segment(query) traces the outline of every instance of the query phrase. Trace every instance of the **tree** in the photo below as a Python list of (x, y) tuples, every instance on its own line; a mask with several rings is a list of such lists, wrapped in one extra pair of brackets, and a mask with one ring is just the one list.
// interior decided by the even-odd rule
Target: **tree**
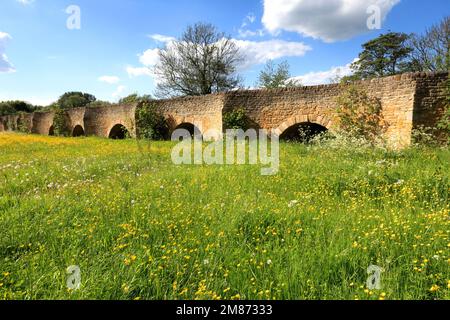
[(136, 115), (137, 137), (141, 139), (154, 140), (163, 140), (168, 138), (169, 127), (167, 122), (163, 114), (158, 109), (157, 105), (149, 101), (141, 101), (138, 106), (136, 110)]
[(67, 109), (78, 108), (84, 107), (91, 103), (96, 101), (96, 97), (90, 94), (79, 92), (67, 92), (60, 97), (56, 104), (61, 108), (63, 109)]
[(0, 116), (7, 115), (15, 114), (16, 112), (16, 110), (7, 102), (0, 102)]
[(408, 34), (391, 32), (386, 34), (381, 35), (375, 39), (368, 42), (363, 45), (363, 50), (360, 54), (358, 60), (351, 65), (354, 72), (355, 77), (359, 79), (363, 79), (393, 75), (407, 71), (408, 71), (408, 58), (413, 49), (406, 44), (410, 38)]
[(450, 68), (450, 17), (446, 17), (437, 25), (433, 26), (422, 35), (413, 35), (409, 43), (413, 50), (411, 53), (410, 67), (412, 71), (417, 71), (424, 72), (428, 71), (432, 72), (443, 71), (448, 71)]
[(387, 131), (388, 125), (383, 116), (381, 102), (377, 99), (369, 96), (367, 92), (353, 85), (349, 85), (343, 93), (339, 96), (337, 101), (338, 105), (337, 113), (338, 113), (340, 130), (347, 135), (359, 138), (363, 138), (367, 141), (373, 143)]
[(159, 55), (159, 61), (155, 67), (155, 73), (159, 78), (160, 82), (157, 86), (157, 96), (162, 97), (168, 97), (180, 95), (195, 96), (226, 91), (238, 87), (241, 81), (239, 76), (236, 75), (237, 68), (242, 59), (241, 55), (237, 46), (232, 39), (217, 31), (217, 28), (210, 24), (198, 23), (192, 26), (189, 26), (179, 40), (170, 42), (165, 48), (160, 50)]
[(249, 125), (249, 119), (246, 114), (245, 109), (241, 108), (237, 109), (235, 109), (231, 111), (224, 113), (223, 120), (223, 125), (225, 129), (229, 129), (236, 130), (238, 129), (247, 130)]
[(5, 102), (0, 102), (0, 115), (7, 115), (16, 114), (20, 112), (30, 113), (36, 110), (36, 107), (26, 102), (22, 101), (3, 101)]
[(132, 94), (119, 100), (119, 104), (133, 104), (143, 102), (148, 102), (152, 100), (151, 96), (150, 95), (146, 95), (140, 96), (136, 93), (135, 93), (133, 94)]
[(277, 65), (273, 61), (269, 60), (263, 70), (260, 72), (256, 86), (261, 88), (265, 88), (270, 89), (284, 87), (293, 87), (299, 85), (293, 79), (292, 81), (289, 69), (290, 67), (287, 61), (284, 61)]
[(87, 105), (89, 108), (93, 108), (110, 107), (114, 104), (108, 101), (97, 100), (93, 102), (91, 102)]
[(69, 134), (69, 130), (67, 126), (68, 120), (67, 110), (60, 108), (56, 107), (54, 110), (53, 129), (55, 137), (56, 136), (68, 136)]

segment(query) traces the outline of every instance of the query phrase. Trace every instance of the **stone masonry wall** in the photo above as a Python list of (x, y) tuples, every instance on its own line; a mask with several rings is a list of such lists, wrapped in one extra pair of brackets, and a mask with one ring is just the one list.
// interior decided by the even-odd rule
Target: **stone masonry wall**
[(216, 129), (222, 131), (222, 112), (225, 94), (213, 94), (200, 97), (187, 97), (165, 100), (155, 101), (159, 109), (168, 120), (171, 131), (181, 124), (186, 123), (190, 123), (196, 125), (200, 130), (203, 133), (211, 129)]
[(84, 127), (86, 135), (91, 136), (108, 137), (113, 127), (118, 124), (122, 125), (127, 128), (127, 129), (132, 136), (135, 136), (135, 106), (125, 105), (120, 105), (116, 106), (112, 106), (93, 108), (86, 108), (84, 116)]
[[(276, 130), (279, 134), (296, 123), (310, 122), (319, 124), (333, 131), (338, 125), (337, 112), (337, 99), (345, 89), (344, 85), (333, 84), (329, 85), (312, 86), (296, 88), (286, 88), (269, 90), (237, 91), (226, 94), (223, 112), (227, 112), (236, 108), (244, 108), (249, 116), (254, 127), (270, 130)], [(355, 85), (366, 90), (370, 96), (377, 98), (381, 101), (383, 115), (389, 126), (385, 136), (393, 146), (408, 146), (411, 142), (414, 115), (421, 109), (423, 114), (421, 117), (434, 124), (436, 123), (436, 117), (432, 113), (442, 113), (445, 95), (443, 83), (449, 74), (406, 74), (357, 82)]]
[[(337, 99), (346, 87), (342, 85), (326, 85), (268, 90), (243, 90), (197, 97), (187, 97), (165, 100), (155, 100), (156, 105), (168, 120), (171, 130), (184, 123), (189, 123), (200, 126), (203, 133), (211, 129), (223, 131), (223, 114), (237, 108), (244, 108), (252, 123), (253, 127), (276, 131), (280, 134), (289, 127), (298, 123), (309, 122), (319, 124), (333, 131), (338, 127), (337, 111)], [(444, 112), (447, 94), (446, 87), (447, 73), (415, 73), (357, 82), (356, 85), (366, 90), (370, 96), (380, 99), (383, 114), (389, 126), (386, 136), (394, 146), (408, 146), (411, 142), (413, 129), (422, 126), (434, 126)], [(135, 134), (135, 105), (119, 105), (106, 107), (73, 109), (67, 112), (67, 127), (72, 131), (76, 125), (82, 126), (87, 136), (108, 137), (111, 130), (115, 125), (120, 124), (126, 127), (133, 137)], [(37, 112), (30, 115), (0, 116), (0, 131), (17, 130), (19, 123), (29, 128), (32, 133), (48, 135), (53, 124), (54, 112), (41, 113)]]
[[(432, 77), (424, 73), (416, 75), (416, 87), (414, 108), (413, 117), (413, 128), (417, 129), (422, 128), (435, 128), (438, 122), (444, 114), (448, 92), (447, 86), (448, 74), (445, 73), (437, 74), (433, 77)], [(443, 131), (437, 137), (443, 139), (448, 138), (443, 136)]]
[(29, 133), (31, 133), (33, 125), (33, 114), (21, 113), (18, 118), (17, 121), (17, 129), (24, 132)]
[(0, 131), (14, 131), (18, 129), (17, 124), (17, 120), (18, 122), (19, 115), (5, 115), (7, 116), (0, 117)]
[(67, 119), (68, 117), (67, 124), (67, 128), (71, 136), (72, 134), (73, 136), (73, 131), (76, 126), (79, 125), (83, 128), (84, 132), (85, 130), (85, 122), (84, 120), (86, 108), (76, 108), (67, 111)]
[(31, 132), (35, 134), (48, 135), (50, 134), (50, 129), (53, 125), (54, 116), (54, 112), (35, 112), (33, 115), (33, 125), (32, 130)]

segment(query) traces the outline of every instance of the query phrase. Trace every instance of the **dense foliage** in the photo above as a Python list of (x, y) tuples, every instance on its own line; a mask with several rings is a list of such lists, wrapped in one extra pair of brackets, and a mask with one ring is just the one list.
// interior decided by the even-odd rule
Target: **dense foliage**
[(150, 95), (146, 95), (140, 96), (139, 94), (135, 93), (120, 99), (118, 103), (118, 104), (122, 105), (123, 104), (127, 105), (128, 104), (134, 104), (144, 102), (149, 102), (153, 99), (152, 98)]
[(380, 77), (392, 75), (407, 71), (407, 60), (413, 49), (407, 46), (408, 35), (403, 33), (396, 33), (392, 32), (390, 33), (381, 35), (375, 39), (363, 44), (363, 50), (360, 54), (357, 61), (352, 64), (352, 68), (355, 76), (361, 79), (365, 79), (373, 77)]
[(249, 120), (246, 114), (245, 109), (241, 108), (239, 108), (231, 111), (225, 112), (223, 116), (223, 125), (224, 129), (238, 129), (247, 130), (249, 125)]
[(282, 62), (277, 65), (272, 61), (268, 61), (264, 68), (260, 73), (256, 85), (257, 87), (262, 88), (271, 89), (285, 87), (292, 87), (299, 86), (300, 83), (291, 79), (292, 77), (289, 70), (290, 67), (287, 61)]
[(367, 92), (352, 85), (349, 85), (342, 95), (338, 99), (339, 110), (337, 110), (340, 122), (340, 130), (344, 133), (351, 136), (360, 137), (368, 141), (375, 143), (383, 135), (387, 128), (387, 124), (382, 115), (382, 109), (380, 101), (378, 99), (370, 97)]
[(0, 116), (7, 115), (11, 115), (16, 114), (20, 112), (27, 112), (25, 113), (36, 111), (36, 107), (26, 102), (22, 101), (3, 101), (5, 102), (0, 102)]
[(387, 76), (405, 72), (445, 72), (450, 70), (450, 17), (446, 16), (439, 24), (433, 26), (423, 34), (409, 34), (393, 32), (382, 34), (376, 38), (362, 45), (363, 49), (358, 58), (352, 65), (353, 75), (347, 76), (343, 78), (343, 82), (351, 82), (356, 80)]
[(59, 136), (67, 136), (69, 135), (69, 131), (67, 127), (68, 119), (65, 109), (57, 108), (55, 108), (54, 111), (55, 113), (53, 123), (53, 130), (54, 135)]
[(58, 99), (57, 104), (60, 108), (64, 109), (68, 109), (84, 107), (97, 100), (96, 99), (94, 95), (89, 94), (80, 92), (68, 92), (64, 94)]
[(142, 139), (157, 140), (161, 140), (168, 139), (169, 129), (167, 122), (165, 118), (159, 111), (155, 104), (149, 101), (145, 101), (140, 103), (136, 110), (136, 124), (137, 134), (138, 138)]

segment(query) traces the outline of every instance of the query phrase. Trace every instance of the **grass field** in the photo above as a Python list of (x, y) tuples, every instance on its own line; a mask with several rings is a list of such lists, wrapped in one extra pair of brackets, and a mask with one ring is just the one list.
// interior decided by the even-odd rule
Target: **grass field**
[[(260, 176), (260, 166), (174, 166), (170, 160), (171, 142), (144, 144), (132, 140), (114, 141), (96, 138), (71, 139), (3, 133), (0, 137), (0, 299), (450, 299), (450, 235), (449, 204), (450, 150), (410, 149), (401, 152), (356, 149), (352, 150), (281, 144), (280, 174), (274, 176)], [(382, 267), (381, 290), (366, 290), (367, 268), (371, 265)], [(81, 289), (68, 290), (66, 268), (75, 264), (81, 268)]]

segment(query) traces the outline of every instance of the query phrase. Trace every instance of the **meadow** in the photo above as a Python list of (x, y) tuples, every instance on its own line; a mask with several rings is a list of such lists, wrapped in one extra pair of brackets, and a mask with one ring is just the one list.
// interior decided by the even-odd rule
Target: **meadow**
[[(274, 176), (261, 176), (259, 166), (174, 166), (170, 160), (171, 142), (116, 141), (98, 138), (62, 138), (0, 133), (0, 299), (338, 299), (450, 299), (450, 206), (449, 201), (450, 153), (448, 149), (410, 148), (402, 151), (362, 148), (309, 147), (297, 144), (281, 144), (280, 172)], [(369, 290), (366, 285), (367, 269), (371, 264), (383, 268), (380, 290)], [(68, 289), (66, 269), (72, 265), (80, 266), (81, 286), (79, 290)]]

